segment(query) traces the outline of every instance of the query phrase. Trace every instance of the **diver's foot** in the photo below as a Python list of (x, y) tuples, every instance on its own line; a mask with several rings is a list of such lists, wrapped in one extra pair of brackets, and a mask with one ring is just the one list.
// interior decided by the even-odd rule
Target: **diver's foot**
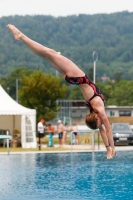
[(117, 155), (117, 153), (115, 149), (112, 149), (112, 158)]
[(13, 35), (15, 40), (21, 40), (23, 37), (24, 36), (23, 33), (20, 32), (14, 25), (8, 24), (7, 27)]
[(108, 147), (107, 150), (107, 159), (112, 159), (113, 158), (112, 154), (112, 150), (111, 147)]

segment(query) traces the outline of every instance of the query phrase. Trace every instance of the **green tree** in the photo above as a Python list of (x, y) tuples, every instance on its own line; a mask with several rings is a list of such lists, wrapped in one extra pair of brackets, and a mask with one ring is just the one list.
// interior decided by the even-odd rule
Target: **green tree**
[(17, 68), (11, 72), (11, 73), (8, 77), (3, 79), (1, 77), (1, 81), (0, 81), (2, 84), (3, 88), (7, 91), (7, 87), (8, 88), (8, 92), (10, 96), (14, 99), (16, 99), (16, 82), (17, 78), (19, 83), (19, 80), (22, 76), (27, 75), (27, 76), (30, 75), (31, 72), (32, 74), (33, 70), (29, 70), (28, 68), (24, 67), (19, 67), (21, 68)]
[[(114, 79), (114, 74), (118, 72), (122, 72), (122, 78), (128, 80), (132, 80), (133, 74), (133, 47), (132, 43), (133, 39), (133, 13), (125, 12), (126, 11), (117, 13), (109, 14), (103, 14), (91, 15), (81, 14), (77, 16), (75, 15), (64, 17), (57, 17), (39, 15), (35, 16), (14, 16), (4, 17), (0, 18), (0, 36), (3, 40), (0, 40), (0, 76), (5, 77), (11, 73), (11, 71), (18, 67), (23, 66), (36, 70), (41, 69), (48, 73), (51, 71), (55, 75), (55, 71), (50, 64), (32, 53), (22, 42), (18, 42), (14, 41), (13, 37), (10, 33), (6, 28), (6, 26), (9, 22), (16, 25), (19, 29), (23, 31), (27, 36), (38, 42), (56, 50), (61, 51), (62, 55), (64, 55), (70, 59), (80, 67), (87, 75), (90, 68), (93, 65), (92, 52), (96, 50), (98, 53), (98, 59), (96, 72), (97, 80), (102, 80), (99, 78), (105, 74), (111, 78), (109, 79)], [(90, 78), (92, 79), (90, 74)]]
[(29, 108), (38, 110), (37, 111), (37, 120), (38, 120), (42, 117), (44, 117), (46, 121), (48, 121), (52, 119), (56, 116), (59, 111), (60, 107), (57, 105), (56, 100), (64, 97), (66, 92), (67, 86), (63, 84), (61, 86), (61, 81), (60, 77), (56, 77), (56, 78), (50, 74), (43, 74), (43, 72), (41, 71), (34, 71), (33, 73), (28, 76), (23, 76), (20, 80), (21, 85), (22, 87), (20, 91), (19, 92), (19, 98), (21, 102), (21, 104)]
[(122, 74), (123, 76), (122, 72), (117, 72), (114, 74), (114, 78), (116, 82), (120, 82), (118, 81), (122, 80)]
[(6, 90), (7, 90), (6, 86), (7, 78), (3, 77), (1, 77), (0, 80), (0, 85)]
[(80, 92), (80, 88), (77, 86), (73, 86), (73, 89), (68, 91), (70, 91), (70, 92), (67, 98), (70, 100), (83, 100), (84, 98), (81, 91)]
[(133, 81), (130, 81), (122, 80), (117, 83), (115, 83), (113, 88), (111, 89), (109, 93), (109, 97), (107, 103), (108, 101), (108, 105), (126, 106), (132, 106), (133, 104), (133, 91), (132, 84), (133, 86)]

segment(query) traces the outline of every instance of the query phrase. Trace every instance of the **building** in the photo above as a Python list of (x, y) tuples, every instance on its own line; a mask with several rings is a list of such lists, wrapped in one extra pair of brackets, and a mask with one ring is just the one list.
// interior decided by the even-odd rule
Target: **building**
[[(63, 100), (59, 101), (59, 103), (61, 106), (61, 110), (57, 118), (59, 118), (63, 119), (63, 117), (70, 118), (71, 118), (71, 123), (76, 123), (80, 125), (84, 125), (85, 124), (84, 119), (87, 113), (88, 113), (88, 109), (86, 105), (84, 100)], [(110, 123), (117, 122), (127, 122), (131, 124), (133, 124), (133, 106), (117, 106), (114, 105), (110, 106), (106, 106), (105, 109), (107, 115), (109, 119)]]
[(104, 83), (111, 80), (110, 79), (108, 76), (102, 76), (101, 79), (102, 83)]

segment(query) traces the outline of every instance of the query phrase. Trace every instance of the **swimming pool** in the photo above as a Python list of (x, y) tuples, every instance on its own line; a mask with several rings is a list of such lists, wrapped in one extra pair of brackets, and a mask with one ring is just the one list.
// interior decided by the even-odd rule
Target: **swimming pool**
[(0, 155), (0, 199), (3, 200), (71, 200), (117, 200), (115, 199), (128, 200), (133, 199), (133, 151), (119, 151), (117, 157), (113, 160), (106, 160), (105, 152), (86, 153), (73, 153), (35, 154), (2, 155)]

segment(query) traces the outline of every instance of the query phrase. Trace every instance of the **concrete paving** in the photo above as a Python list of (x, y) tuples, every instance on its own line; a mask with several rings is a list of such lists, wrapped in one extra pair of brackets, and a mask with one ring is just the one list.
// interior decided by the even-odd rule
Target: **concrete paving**
[[(85, 145), (64, 145), (63, 148), (64, 149), (63, 151), (64, 153), (64, 150), (69, 151), (67, 150), (72, 151), (70, 150), (77, 151), (106, 151), (106, 149), (104, 145), (99, 145), (99, 146), (96, 144), (93, 149), (92, 146), (92, 145), (87, 144)], [(124, 151), (133, 150), (133, 146), (115, 146), (117, 152), (118, 151)], [(57, 147), (59, 150), (59, 145), (54, 145), (55, 150), (55, 152)], [(45, 148), (48, 146), (46, 145), (41, 146), (44, 148)]]
[[(54, 151), (52, 147), (51, 151), (49, 146), (49, 150), (48, 148), (47, 150), (48, 146), (46, 145), (42, 145), (42, 149), (39, 151), (40, 150), (35, 151), (33, 150), (31, 151), (30, 149), (26, 149), (26, 151), (24, 150), (25, 151), (20, 151), (16, 152), (18, 151), (13, 152), (9, 150), (9, 154), (26, 154), (43, 153), (63, 153), (80, 152), (99, 152), (106, 151), (106, 149), (104, 145), (100, 145), (100, 146), (97, 145), (96, 144), (94, 149), (92, 149), (92, 146), (88, 144), (84, 144), (86, 145), (66, 145), (62, 148), (59, 148), (59, 145), (54, 145)], [(115, 146), (117, 152), (120, 151), (130, 151), (132, 150), (133, 152), (133, 146)], [(7, 152), (0, 152), (0, 154), (8, 154), (8, 150)]]

